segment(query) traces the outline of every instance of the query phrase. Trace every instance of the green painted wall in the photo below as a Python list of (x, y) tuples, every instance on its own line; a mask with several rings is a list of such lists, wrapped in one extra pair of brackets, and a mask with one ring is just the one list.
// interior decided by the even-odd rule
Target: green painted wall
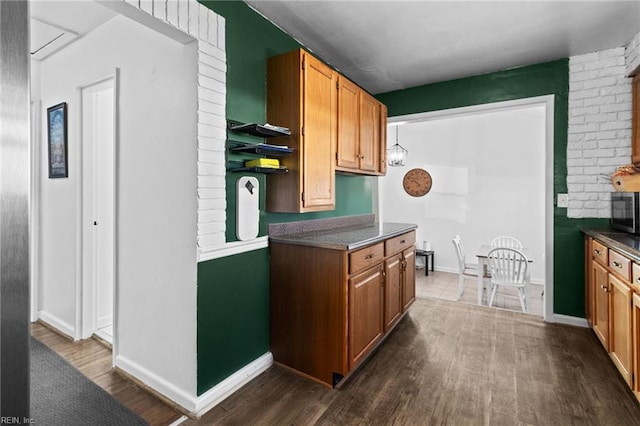
[[(554, 115), (554, 200), (557, 200), (556, 193), (567, 193), (566, 178), (567, 174), (566, 161), (568, 119), (568, 101), (569, 79), (568, 58), (531, 66), (516, 68), (494, 73), (433, 84), (381, 94), (376, 97), (387, 105), (389, 117), (410, 114), (546, 95), (555, 95)], [(566, 209), (554, 207), (554, 309), (556, 313), (579, 317), (584, 317), (584, 271), (583, 238), (580, 229), (586, 227), (603, 227), (607, 225), (607, 221), (603, 219), (570, 219), (566, 217)]]
[[(269, 266), (268, 248), (239, 255), (198, 263), (197, 324), (198, 346), (197, 367), (197, 392), (199, 396), (242, 367), (269, 351)], [(269, 57), (298, 48), (299, 44), (240, 1), (204, 1), (200, 2), (225, 18), (227, 65), (227, 118), (244, 122), (264, 122), (266, 118), (266, 61)], [(335, 211), (301, 214), (285, 214), (264, 212), (265, 198), (263, 190), (259, 200), (261, 210), (259, 235), (266, 235), (268, 223), (372, 213), (373, 184), (377, 178), (336, 175), (336, 207)], [(227, 206), (226, 241), (236, 241), (236, 209), (235, 186), (239, 174), (228, 173), (226, 178)], [(240, 141), (258, 140), (249, 136), (230, 134), (229, 137)], [(263, 174), (251, 174), (258, 178), (261, 188), (265, 188), (266, 180)]]

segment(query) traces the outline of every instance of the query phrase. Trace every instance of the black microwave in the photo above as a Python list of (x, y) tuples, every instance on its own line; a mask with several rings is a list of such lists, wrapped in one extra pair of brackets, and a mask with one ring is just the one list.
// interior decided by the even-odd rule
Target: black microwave
[(640, 193), (636, 192), (611, 192), (611, 227), (616, 229), (635, 234), (640, 234)]

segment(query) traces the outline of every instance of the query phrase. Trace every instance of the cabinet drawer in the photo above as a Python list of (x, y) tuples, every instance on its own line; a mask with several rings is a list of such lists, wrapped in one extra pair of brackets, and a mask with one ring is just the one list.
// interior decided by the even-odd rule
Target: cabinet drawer
[(383, 243), (379, 243), (354, 252), (349, 254), (349, 273), (352, 274), (365, 269), (380, 262), (384, 259), (384, 247)]
[(632, 266), (632, 281), (631, 283), (633, 288), (636, 293), (640, 293), (640, 265), (633, 263)]
[(385, 241), (385, 255), (388, 256), (405, 249), (414, 246), (415, 242), (415, 230), (396, 237), (391, 238)]
[(609, 250), (609, 268), (616, 273), (629, 282), (631, 279), (631, 264), (630, 260), (613, 250)]
[(602, 244), (595, 240), (592, 240), (592, 252), (593, 258), (599, 262), (604, 265), (608, 265), (608, 248)]

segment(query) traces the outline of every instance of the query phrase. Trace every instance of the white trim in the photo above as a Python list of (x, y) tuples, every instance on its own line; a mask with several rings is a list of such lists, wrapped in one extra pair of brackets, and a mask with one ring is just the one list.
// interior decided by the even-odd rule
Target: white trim
[(191, 412), (195, 412), (196, 405), (193, 397), (191, 393), (178, 388), (168, 381), (143, 367), (127, 358), (119, 354), (115, 359), (115, 366), (139, 380), (157, 392), (163, 395), (181, 406)]
[(50, 326), (54, 328), (64, 334), (74, 339), (74, 341), (80, 340), (75, 334), (74, 327), (70, 324), (49, 313), (45, 311), (38, 311), (38, 319), (46, 323)]
[(582, 318), (576, 317), (560, 314), (554, 314), (549, 322), (545, 319), (546, 322), (562, 324), (580, 327), (589, 328), (589, 325), (586, 319)]
[(183, 415), (178, 419), (168, 425), (169, 426), (178, 426), (184, 423), (185, 422), (189, 419), (187, 416)]
[(199, 262), (201, 262), (221, 258), (260, 249), (268, 247), (268, 236), (264, 236), (248, 241), (240, 241), (228, 243), (220, 247), (213, 250), (205, 251), (200, 251)]
[(471, 115), (505, 109), (525, 108), (534, 105), (544, 104), (546, 113), (545, 126), (545, 221), (545, 279), (543, 321), (553, 322), (554, 315), (553, 308), (554, 283), (553, 279), (554, 271), (553, 257), (554, 235), (554, 189), (553, 185), (554, 181), (554, 95), (540, 96), (464, 107), (397, 116), (388, 118), (388, 124), (425, 121), (460, 115)]
[(273, 365), (273, 355), (268, 352), (258, 358), (237, 371), (199, 397), (193, 397), (183, 390), (176, 387), (164, 379), (121, 355), (117, 356), (115, 366), (136, 378), (195, 415), (199, 417), (218, 404)]
[(42, 100), (31, 101), (31, 177), (30, 210), (29, 214), (30, 220), (30, 292), (31, 303), (30, 316), (32, 323), (38, 319), (39, 299), (38, 295), (40, 286), (39, 283), (40, 242), (40, 217), (38, 213), (40, 204), (40, 176), (41, 172), (40, 167), (41, 163), (40, 159), (41, 151), (41, 114)]
[[(88, 338), (98, 330), (99, 326), (96, 319), (97, 303), (95, 248), (92, 222), (97, 213), (92, 210), (94, 205), (92, 196), (84, 197), (85, 183), (84, 166), (78, 182), (81, 189), (81, 196), (75, 201), (83, 208), (80, 216), (81, 230), (79, 237), (81, 247), (79, 255), (82, 273), (78, 284), (80, 295), (80, 324), (79, 331), (81, 338)], [(84, 125), (84, 114), (83, 93), (92, 87), (111, 81), (113, 92), (113, 162), (112, 166), (113, 190), (112, 211), (113, 223), (112, 247), (113, 253), (113, 273), (114, 281), (112, 323), (115, 336), (115, 321), (117, 314), (115, 291), (117, 276), (117, 211), (118, 189), (116, 184), (118, 165), (117, 151), (118, 139), (118, 128), (117, 124), (118, 108), (117, 100), (119, 68), (114, 68), (113, 72), (105, 76), (80, 85), (76, 87), (79, 108), (78, 115), (78, 133), (83, 139)], [(85, 150), (86, 142), (80, 149), (80, 161), (83, 166), (91, 165), (91, 170), (96, 170), (93, 163), (96, 159), (97, 153), (96, 143), (91, 137), (89, 141), (92, 151), (92, 159), (85, 164)], [(92, 256), (89, 268), (85, 263), (85, 256)], [(91, 180), (95, 182), (95, 174)], [(112, 344), (115, 348), (115, 340)], [(94, 188), (85, 188), (90, 190)]]
[(263, 355), (234, 373), (199, 397), (197, 397), (195, 414), (199, 417), (231, 395), (236, 391), (259, 375), (273, 365), (273, 357), (270, 351)]

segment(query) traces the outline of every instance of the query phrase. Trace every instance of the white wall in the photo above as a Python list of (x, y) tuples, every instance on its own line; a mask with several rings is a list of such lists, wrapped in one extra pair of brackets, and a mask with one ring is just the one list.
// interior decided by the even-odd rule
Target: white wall
[[(500, 235), (511, 235), (517, 238), (529, 249), (533, 259), (532, 281), (544, 283), (545, 210), (545, 106), (529, 106), (512, 109), (453, 116), (399, 125), (399, 143), (409, 151), (406, 167), (389, 167), (386, 177), (380, 178), (383, 220), (390, 222), (406, 222), (418, 224), (416, 245), (420, 248), (423, 240), (429, 240), (435, 253), (435, 269), (457, 273), (457, 261), (451, 240), (457, 234), (461, 235), (470, 262), (475, 262), (473, 254), (483, 244), (488, 244), (493, 237)], [(432, 189), (426, 196), (419, 198), (410, 197), (402, 188), (402, 178), (407, 171), (416, 167), (422, 167), (431, 174), (433, 181)], [(396, 125), (388, 128), (388, 146), (395, 144)]]
[(196, 345), (197, 119), (196, 42), (184, 45), (119, 15), (41, 64), (41, 96), (43, 109), (66, 100), (69, 108), (69, 179), (47, 179), (46, 114), (42, 118), (40, 201), (41, 221), (40, 308), (43, 313), (74, 328), (79, 267), (77, 253), (80, 181), (79, 98), (78, 87), (113, 74), (116, 67), (120, 69), (117, 156), (117, 297), (118, 308), (116, 328), (117, 350), (116, 362), (143, 372), (153, 379), (188, 395), (196, 395)]
[(617, 167), (631, 163), (631, 124), (632, 108), (631, 79), (625, 76), (625, 49), (621, 47), (572, 57), (569, 60), (569, 107), (567, 158), (567, 184), (569, 199), (568, 217), (577, 218), (589, 217), (610, 218), (610, 194), (613, 190), (610, 177)]

